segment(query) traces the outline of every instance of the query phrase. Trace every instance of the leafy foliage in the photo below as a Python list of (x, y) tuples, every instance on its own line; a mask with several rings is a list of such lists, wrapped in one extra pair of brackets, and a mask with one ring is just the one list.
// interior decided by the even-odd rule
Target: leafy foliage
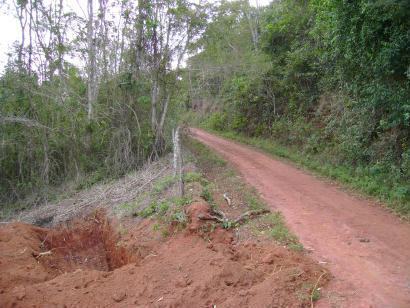
[[(85, 83), (72, 67), (68, 82), (70, 89), (76, 96), (67, 97), (64, 102), (57, 103), (54, 96), (47, 96), (43, 93), (53, 93), (57, 90), (50, 82), (38, 84), (34, 78), (19, 74), (10, 69), (0, 78), (0, 113), (7, 116), (2, 124), (2, 139), (0, 167), (2, 174), (0, 186), (1, 200), (5, 202), (19, 199), (30, 193), (38, 193), (40, 203), (47, 195), (47, 187), (58, 185), (69, 179), (81, 179), (92, 173), (93, 177), (87, 176), (87, 182), (79, 182), (77, 186), (81, 188), (105, 178), (118, 176), (133, 168), (140, 166), (147, 158), (150, 152), (152, 141), (150, 126), (148, 121), (149, 107), (143, 103), (147, 90), (142, 85), (134, 84), (127, 88), (119, 88), (117, 79), (105, 84), (100, 93), (96, 107), (96, 120), (88, 122), (83, 100), (77, 98), (84, 95)], [(138, 123), (135, 119), (133, 112), (137, 112), (141, 118)], [(113, 94), (117, 98), (111, 103)]]
[(0, 126), (1, 132), (0, 155), (0, 202), (5, 205), (23, 200), (37, 204), (46, 201), (52, 190), (70, 182), (76, 182), (72, 186), (82, 189), (106, 178), (118, 177), (150, 160), (156, 159), (170, 149), (171, 130), (178, 124), (180, 104), (179, 96), (180, 88), (179, 67), (170, 69), (174, 62), (181, 62), (189, 44), (194, 42), (206, 19), (206, 6), (183, 0), (149, 1), (114, 1), (108, 5), (107, 1), (88, 1), (87, 16), (81, 17), (62, 1), (38, 1), (18, 1), (13, 5), (20, 27), (21, 36), (9, 58), (8, 64), (0, 78)]
[[(297, 148), (302, 154), (333, 166), (335, 174), (339, 168), (350, 170), (343, 175), (348, 182), (347, 174), (361, 178), (359, 186), (368, 193), (393, 201), (393, 206), (402, 214), (410, 213), (410, 175), (408, 165), (410, 146), (410, 19), (410, 5), (408, 1), (396, 0), (364, 0), (354, 1), (332, 0), (283, 0), (273, 2), (270, 6), (259, 9), (247, 7), (242, 1), (222, 5), (219, 9), (225, 14), (217, 13), (205, 32), (200, 51), (189, 60), (191, 92), (201, 97), (208, 97), (209, 104), (199, 104), (194, 94), (190, 96), (193, 108), (209, 114), (205, 121), (205, 125), (215, 130), (224, 131), (230, 130), (250, 136), (260, 136), (273, 139), (276, 143)], [(255, 18), (259, 37), (256, 49), (252, 38), (249, 15)], [(237, 59), (235, 50), (246, 51), (246, 57)], [(207, 69), (211, 65), (220, 69), (211, 71)], [(202, 92), (212, 93), (215, 98), (207, 96)], [(215, 34), (224, 31), (224, 37)], [(232, 11), (226, 11), (231, 4)], [(208, 86), (213, 83), (212, 92)]]

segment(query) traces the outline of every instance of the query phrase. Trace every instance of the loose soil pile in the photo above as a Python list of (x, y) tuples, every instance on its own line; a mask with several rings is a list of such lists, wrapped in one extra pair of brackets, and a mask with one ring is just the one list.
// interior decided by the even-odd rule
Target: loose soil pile
[(20, 223), (8, 224), (0, 228), (0, 307), (43, 307), (48, 306), (77, 307), (130, 307), (216, 307), (275, 307), (297, 307), (310, 306), (312, 297), (318, 296), (313, 290), (327, 282), (329, 275), (323, 275), (324, 269), (302, 254), (292, 252), (271, 242), (254, 242), (236, 243), (231, 232), (197, 219), (199, 214), (206, 214), (210, 208), (205, 202), (195, 202), (186, 211), (189, 216), (189, 225), (180, 232), (178, 226), (171, 226), (168, 231), (171, 235), (164, 238), (158, 230), (158, 225), (154, 221), (146, 220), (131, 228), (119, 238), (113, 226), (102, 213), (98, 213), (64, 227), (46, 229)]

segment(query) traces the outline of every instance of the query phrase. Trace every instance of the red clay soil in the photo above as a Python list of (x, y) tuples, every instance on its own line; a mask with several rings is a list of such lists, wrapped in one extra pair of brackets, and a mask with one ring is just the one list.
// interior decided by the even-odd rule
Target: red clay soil
[(410, 307), (410, 224), (404, 222), (375, 203), (353, 195), (344, 191), (336, 185), (319, 179), (284, 162), (277, 160), (250, 147), (218, 137), (198, 129), (191, 129), (192, 136), (221, 154), (238, 169), (246, 181), (257, 189), (263, 198), (272, 209), (280, 210), (284, 215), (289, 226), (298, 236), (303, 245), (312, 250), (313, 257), (327, 266), (335, 277), (329, 284), (326, 298), (321, 299), (318, 304), (323, 307), (337, 305), (345, 307)]
[(56, 229), (46, 229), (22, 223), (13, 223), (0, 228), (0, 293), (10, 290), (17, 286), (26, 286), (50, 280), (59, 275), (80, 269), (84, 270), (91, 269), (103, 271), (108, 271), (122, 266), (134, 260), (124, 247), (117, 246), (119, 238), (106, 218), (104, 212), (99, 212), (82, 220), (73, 221), (69, 227), (63, 226)]
[(195, 218), (200, 214), (209, 214), (209, 205), (197, 201), (187, 209), (191, 222), (186, 229), (172, 233), (169, 237), (163, 238), (158, 232), (154, 221), (146, 220), (130, 229), (119, 243), (111, 225), (101, 214), (82, 222), (78, 221), (69, 227), (54, 230), (38, 228), (27, 224), (13, 223), (0, 228), (0, 307), (201, 307), (310, 307), (314, 286), (323, 287), (331, 276), (322, 267), (305, 255), (292, 252), (273, 243), (235, 243), (231, 232), (219, 228), (213, 229), (208, 224)]

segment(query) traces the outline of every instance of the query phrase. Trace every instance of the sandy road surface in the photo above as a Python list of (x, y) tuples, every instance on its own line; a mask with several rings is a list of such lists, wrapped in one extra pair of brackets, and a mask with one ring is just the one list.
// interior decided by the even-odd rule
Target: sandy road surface
[(215, 136), (201, 130), (192, 128), (192, 136), (221, 154), (236, 167), (248, 183), (256, 188), (267, 203), (274, 209), (280, 210), (284, 215), (289, 226), (298, 236), (303, 245), (311, 249), (314, 258), (327, 266), (335, 277), (317, 305), (323, 307), (410, 307), (410, 224), (402, 221), (376, 204), (345, 192), (335, 185), (316, 178), (288, 164), (273, 158), (247, 146)]

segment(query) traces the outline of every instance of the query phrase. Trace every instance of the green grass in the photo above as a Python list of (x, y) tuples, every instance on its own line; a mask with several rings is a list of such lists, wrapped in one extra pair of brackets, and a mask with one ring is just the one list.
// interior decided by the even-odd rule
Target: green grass
[(134, 216), (138, 216), (143, 218), (154, 217), (163, 225), (168, 225), (172, 222), (177, 222), (179, 226), (185, 227), (187, 222), (188, 221), (184, 210), (185, 206), (186, 206), (192, 203), (192, 199), (188, 197), (173, 197), (165, 200), (160, 201), (156, 200), (152, 201), (149, 205), (140, 211), (134, 212)]
[[(200, 169), (204, 170), (208, 170), (212, 169), (217, 168), (220, 174), (224, 174), (227, 176), (232, 176), (233, 172), (228, 166), (226, 161), (213, 151), (202, 143), (195, 140), (191, 138), (184, 138), (183, 141), (184, 145), (192, 152), (195, 157), (195, 162), (199, 165)], [(202, 186), (202, 191), (200, 195), (205, 201), (207, 201), (212, 208), (218, 207), (214, 200), (212, 193), (213, 188), (213, 183), (211, 183), (205, 178), (203, 174), (197, 173), (188, 173), (184, 176), (185, 182), (194, 181), (199, 182)]]
[(203, 144), (191, 138), (183, 138), (183, 142), (193, 153), (201, 169), (220, 167), (226, 167), (227, 162), (218, 155), (213, 151)]
[(203, 199), (209, 203), (209, 202), (213, 202), (213, 198), (208, 186), (204, 186), (200, 195)]
[(183, 178), (185, 183), (198, 182), (202, 182), (203, 180), (203, 175), (201, 173), (197, 172), (188, 172), (184, 174)]
[(286, 246), (290, 249), (296, 251), (303, 251), (303, 245), (299, 241), (296, 235), (291, 232), (287, 226), (284, 219), (283, 215), (279, 212), (274, 212), (267, 215), (261, 217), (256, 220), (253, 220), (249, 222), (253, 233), (258, 236), (266, 236), (274, 240), (280, 244)]
[(255, 190), (251, 192), (246, 192), (245, 195), (245, 200), (247, 203), (250, 210), (258, 210), (265, 209), (266, 207), (265, 205), (260, 199)]
[(275, 212), (264, 217), (263, 218), (264, 222), (270, 225), (269, 236), (270, 236), (280, 243), (287, 246), (291, 249), (296, 250), (303, 250), (303, 246), (298, 240), (298, 239), (288, 228), (281, 213), (279, 212)]
[[(249, 187), (236, 177), (237, 173), (219, 155), (215, 153), (207, 146), (191, 138), (184, 140), (184, 145), (192, 151), (200, 167), (213, 168), (213, 172), (218, 172), (218, 175), (227, 178), (235, 179), (235, 187), (242, 195), (250, 210), (257, 210), (266, 209), (267, 207), (254, 188)], [(281, 213), (276, 212), (263, 216), (257, 219), (262, 223), (257, 223), (255, 219), (248, 222), (257, 235), (262, 234), (266, 235), (281, 244), (292, 250), (299, 251), (303, 251), (303, 247), (296, 235), (289, 230)], [(205, 200), (212, 206), (216, 206), (215, 202), (212, 196), (213, 183), (202, 179), (202, 187), (201, 197)], [(227, 221), (222, 224), (222, 228), (229, 229), (237, 226), (231, 221)]]
[(151, 203), (146, 207), (144, 209), (140, 211), (135, 213), (135, 216), (139, 216), (143, 218), (147, 218), (153, 215), (157, 212), (157, 205), (158, 207), (157, 201), (155, 201)]
[(281, 145), (269, 139), (249, 137), (233, 132), (222, 132), (209, 129), (205, 127), (206, 130), (226, 138), (250, 145), (276, 157), (282, 158), (292, 162), (298, 166), (330, 179), (335, 180), (349, 188), (371, 197), (375, 197), (386, 204), (389, 208), (404, 219), (410, 219), (410, 201), (408, 195), (410, 191), (409, 184), (402, 183), (396, 184), (391, 182), (386, 175), (373, 172), (370, 168), (359, 167), (355, 168), (343, 165), (337, 165), (326, 161), (324, 158), (317, 155), (307, 154), (299, 150), (294, 147)]
[(174, 176), (170, 175), (171, 176), (166, 176), (162, 178), (155, 183), (153, 188), (153, 192), (156, 194), (158, 194), (162, 192), (168, 188), (176, 182), (176, 178)]

